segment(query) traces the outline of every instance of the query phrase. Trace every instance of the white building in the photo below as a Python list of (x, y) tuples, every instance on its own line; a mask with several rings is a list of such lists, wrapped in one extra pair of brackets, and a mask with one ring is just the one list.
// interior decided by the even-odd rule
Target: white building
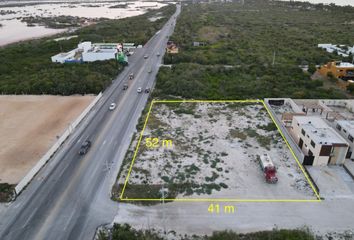
[[(92, 44), (91, 42), (83, 42), (79, 44), (78, 43), (78, 47), (68, 52), (64, 53), (60, 53), (56, 55), (51, 57), (52, 62), (62, 63), (69, 62), (85, 62), (102, 61), (111, 59), (115, 59), (118, 51), (118, 47), (122, 48), (122, 45), (115, 43), (96, 43)], [(130, 46), (133, 45), (128, 43), (128, 47), (132, 47)]]
[(354, 160), (354, 156), (353, 152), (354, 146), (354, 121), (352, 120), (340, 120), (336, 121), (336, 126), (337, 132), (339, 132), (342, 137), (347, 140), (347, 141), (349, 145), (349, 149), (347, 153), (346, 158), (351, 158), (349, 159)]
[(318, 44), (318, 47), (326, 50), (327, 52), (332, 53), (336, 51), (338, 55), (340, 55), (344, 57), (348, 57), (350, 53), (351, 54), (354, 54), (354, 45), (353, 47), (349, 47), (345, 45), (341, 45), (325, 44)]
[(72, 50), (68, 52), (64, 53), (60, 53), (51, 57), (52, 62), (57, 63), (66, 63), (64, 62), (71, 60), (69, 59), (74, 59), (75, 55), (76, 55), (77, 49), (73, 49), (75, 50)]
[(344, 164), (348, 150), (348, 143), (332, 128), (321, 118), (317, 116), (294, 116), (292, 121), (291, 132), (295, 141), (303, 152), (305, 156), (303, 164), (306, 165), (318, 165), (323, 166), (329, 164)]

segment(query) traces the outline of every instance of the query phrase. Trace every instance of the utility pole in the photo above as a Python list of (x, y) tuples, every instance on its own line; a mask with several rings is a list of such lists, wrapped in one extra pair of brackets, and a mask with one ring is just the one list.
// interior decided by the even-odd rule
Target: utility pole
[(273, 67), (275, 63), (276, 52), (274, 50), (273, 54), (273, 58), (272, 65)]
[(163, 226), (165, 237), (166, 235), (166, 231), (165, 216), (165, 189), (163, 184), (161, 190), (162, 195), (162, 199), (163, 211)]

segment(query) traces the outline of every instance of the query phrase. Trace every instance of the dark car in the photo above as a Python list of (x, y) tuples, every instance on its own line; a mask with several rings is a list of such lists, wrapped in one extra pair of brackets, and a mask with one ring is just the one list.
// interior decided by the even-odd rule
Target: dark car
[(146, 88), (145, 91), (145, 93), (149, 93), (150, 92), (150, 88)]
[(128, 85), (126, 84), (123, 85), (123, 90), (124, 90), (128, 89)]
[(88, 151), (91, 146), (91, 141), (87, 140), (81, 145), (79, 153), (79, 155), (85, 155)]

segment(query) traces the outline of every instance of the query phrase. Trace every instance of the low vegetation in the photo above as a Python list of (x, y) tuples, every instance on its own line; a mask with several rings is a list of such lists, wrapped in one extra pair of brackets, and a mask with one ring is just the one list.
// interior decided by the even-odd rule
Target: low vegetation
[(0, 202), (8, 202), (12, 200), (14, 197), (15, 191), (14, 187), (16, 186), (6, 183), (0, 183)]
[[(316, 70), (314, 65), (323, 64), (333, 59), (338, 60), (351, 61), (351, 56), (344, 58), (317, 48), (318, 43), (338, 43), (353, 46), (354, 33), (351, 29), (354, 18), (354, 8), (329, 5), (285, 1), (249, 0), (243, 5), (236, 3), (191, 4), (183, 6), (183, 10), (177, 22), (176, 29), (171, 38), (179, 47), (179, 54), (165, 54), (164, 59), (165, 64), (172, 64), (172, 68), (164, 67), (159, 73), (155, 93), (156, 97), (165, 98), (171, 96), (200, 99), (240, 99), (276, 97), (311, 98), (345, 98), (345, 92), (337, 89), (334, 82), (331, 87), (325, 86), (321, 80), (311, 80), (311, 74)], [(309, 65), (308, 73), (302, 70), (298, 65)], [(194, 42), (199, 42), (199, 46), (195, 46)]]
[[(137, 44), (144, 44), (157, 30), (161, 28), (166, 21), (175, 11), (175, 6), (170, 5), (157, 10), (151, 10), (147, 13), (139, 16), (116, 20), (108, 20), (86, 27), (80, 29), (75, 33), (79, 37), (68, 40), (60, 41), (53, 41), (54, 37), (28, 41), (14, 44), (0, 48), (0, 94), (58, 94), (62, 95), (81, 94), (96, 94), (105, 89), (123, 68), (114, 61), (99, 61), (90, 63), (76, 64), (60, 64), (52, 63), (50, 57), (60, 52), (67, 51), (77, 47), (77, 44), (82, 41), (103, 42), (133, 42)], [(163, 17), (153, 22), (147, 20), (158, 13)]]
[[(189, 236), (180, 236), (179, 239), (190, 240), (271, 240), (269, 239), (278, 240), (315, 240), (314, 236), (310, 233), (308, 229), (285, 230), (285, 229), (277, 230), (279, 229), (275, 229), (271, 231), (264, 231), (252, 233), (244, 234), (239, 234), (235, 232), (231, 231), (223, 231), (215, 232), (210, 236), (195, 236), (197, 235)], [(139, 230), (133, 229), (130, 225), (126, 224), (114, 224), (113, 229), (103, 229), (97, 233), (98, 240), (109, 240), (107, 239), (116, 240), (161, 240), (168, 239), (159, 234), (153, 230)], [(167, 234), (170, 235), (176, 235), (176, 233), (172, 231)], [(172, 239), (178, 239), (177, 237)]]

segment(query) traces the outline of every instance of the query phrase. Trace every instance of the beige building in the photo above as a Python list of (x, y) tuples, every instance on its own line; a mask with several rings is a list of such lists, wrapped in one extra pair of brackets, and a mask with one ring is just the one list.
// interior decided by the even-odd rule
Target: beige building
[(305, 165), (312, 165), (323, 166), (329, 164), (334, 164), (339, 165), (344, 164), (348, 150), (348, 144), (346, 140), (342, 137), (321, 118), (317, 116), (294, 116), (292, 121), (291, 132), (294, 139), (305, 156), (303, 163)]
[(347, 153), (346, 158), (348, 158), (352, 160), (354, 160), (354, 155), (353, 151), (354, 147), (354, 121), (352, 120), (339, 120), (337, 121), (336, 122), (336, 129), (339, 134), (347, 141), (349, 145), (349, 149)]

